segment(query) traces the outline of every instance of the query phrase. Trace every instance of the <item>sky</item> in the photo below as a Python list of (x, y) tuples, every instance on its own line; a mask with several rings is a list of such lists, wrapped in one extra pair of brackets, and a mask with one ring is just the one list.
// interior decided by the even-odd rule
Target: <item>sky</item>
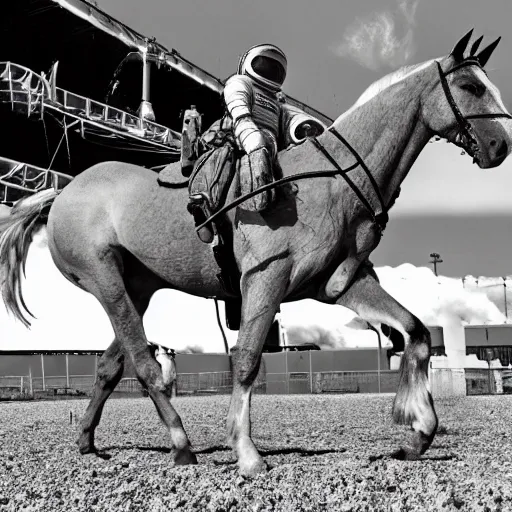
[[(371, 83), (403, 65), (412, 64), (448, 54), (455, 43), (469, 29), (475, 26), (475, 37), (484, 33), (487, 44), (500, 35), (504, 37), (487, 66), (491, 80), (500, 88), (506, 106), (512, 111), (512, 38), (509, 25), (512, 16), (512, 3), (508, 0), (326, 0), (317, 3), (306, 0), (144, 0), (98, 0), (100, 8), (145, 35), (154, 37), (166, 47), (177, 49), (185, 58), (223, 79), (235, 71), (239, 56), (252, 45), (264, 42), (276, 43), (287, 53), (289, 65), (284, 91), (334, 118), (348, 109)], [(493, 276), (512, 275), (512, 157), (497, 169), (480, 170), (456, 147), (443, 143), (427, 145), (405, 181), (381, 244), (372, 255), (372, 260), (386, 279), (386, 286), (425, 321), (460, 325), (460, 310), (447, 304), (465, 304), (477, 321), (502, 321), (493, 304), (483, 297), (483, 309), (474, 308), (473, 298), (462, 299), (458, 280), (439, 282), (427, 267), (430, 252), (441, 253), (440, 273), (446, 276), (484, 275)], [(0, 349), (32, 349), (44, 343), (46, 347), (105, 348), (113, 335), (108, 320), (95, 299), (69, 284), (53, 266), (42, 233), (32, 245), (24, 287), (29, 305), (38, 317), (31, 331), (16, 323), (0, 307)], [(222, 351), (222, 339), (216, 325), (214, 303), (166, 290), (156, 294), (144, 319), (148, 338), (179, 349), (199, 345), (208, 351)], [(342, 330), (339, 339), (363, 340), (350, 331), (350, 336), (343, 334), (343, 326), (353, 325), (354, 315), (349, 311), (322, 309), (307, 302), (283, 310), (283, 321), (309, 327), (328, 324), (331, 331)], [(199, 316), (201, 320), (191, 335), (190, 321)], [(439, 303), (444, 303), (450, 314), (440, 314)], [(229, 332), (230, 346), (234, 343), (237, 334)], [(52, 300), (48, 300), (48, 289), (53, 289)]]

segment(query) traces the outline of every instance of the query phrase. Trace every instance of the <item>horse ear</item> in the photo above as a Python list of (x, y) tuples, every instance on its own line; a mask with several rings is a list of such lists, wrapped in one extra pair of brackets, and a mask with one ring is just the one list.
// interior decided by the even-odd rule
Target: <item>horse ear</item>
[(483, 36), (481, 36), (476, 40), (475, 40), (471, 48), (470, 52), (470, 56), (474, 56), (480, 45), (483, 39)]
[(477, 58), (481, 66), (484, 67), (488, 61), (493, 52), (499, 43), (502, 37), (498, 37), (495, 41), (485, 48), (478, 54)]
[(468, 33), (463, 36), (457, 43), (453, 49), (450, 54), (456, 61), (462, 61), (464, 58), (464, 53), (471, 37), (474, 29), (471, 29)]

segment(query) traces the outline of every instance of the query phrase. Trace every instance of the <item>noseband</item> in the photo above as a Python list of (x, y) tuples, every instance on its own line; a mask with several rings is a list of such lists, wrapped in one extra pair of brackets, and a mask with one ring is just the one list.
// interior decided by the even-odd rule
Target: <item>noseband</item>
[(448, 102), (456, 119), (459, 129), (456, 139), (460, 140), (462, 144), (468, 147), (474, 146), (478, 147), (478, 143), (474, 134), (473, 128), (469, 120), (472, 119), (480, 119), (485, 118), (489, 119), (496, 118), (507, 118), (512, 119), (512, 115), (505, 113), (474, 114), (463, 116), (454, 99), (448, 84), (446, 77), (450, 74), (464, 67), (471, 66), (477, 66), (485, 72), (477, 59), (468, 58), (445, 73), (438, 60), (436, 62), (442, 87)]

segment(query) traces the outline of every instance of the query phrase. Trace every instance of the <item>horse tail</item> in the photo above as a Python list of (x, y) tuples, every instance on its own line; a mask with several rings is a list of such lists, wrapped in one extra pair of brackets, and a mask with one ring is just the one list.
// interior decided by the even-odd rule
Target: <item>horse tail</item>
[(41, 226), (46, 224), (50, 208), (59, 192), (53, 189), (47, 189), (20, 200), (12, 208), (10, 214), (0, 220), (0, 287), (3, 299), (7, 310), (28, 328), (31, 324), (26, 318), (25, 313), (35, 318), (26, 305), (22, 293), (22, 271), (25, 277), (25, 268), (28, 252), (33, 236)]

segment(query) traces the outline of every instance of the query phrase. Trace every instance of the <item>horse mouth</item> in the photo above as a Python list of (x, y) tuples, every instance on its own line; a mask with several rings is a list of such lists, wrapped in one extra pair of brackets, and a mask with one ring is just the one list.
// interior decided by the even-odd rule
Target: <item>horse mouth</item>
[(443, 140), (446, 142), (451, 142), (456, 146), (462, 149), (461, 155), (465, 155), (467, 153), (472, 159), (472, 163), (479, 165), (480, 163), (480, 156), (479, 158), (480, 149), (477, 141), (473, 138), (469, 139), (458, 133), (453, 139), (450, 137), (444, 137), (437, 134), (429, 141), (434, 143)]
[(468, 137), (458, 133), (455, 139), (454, 144), (462, 149), (462, 156), (466, 153), (472, 158), (472, 163), (479, 165), (480, 161), (479, 155), (480, 151), (479, 145), (476, 139), (472, 136)]

